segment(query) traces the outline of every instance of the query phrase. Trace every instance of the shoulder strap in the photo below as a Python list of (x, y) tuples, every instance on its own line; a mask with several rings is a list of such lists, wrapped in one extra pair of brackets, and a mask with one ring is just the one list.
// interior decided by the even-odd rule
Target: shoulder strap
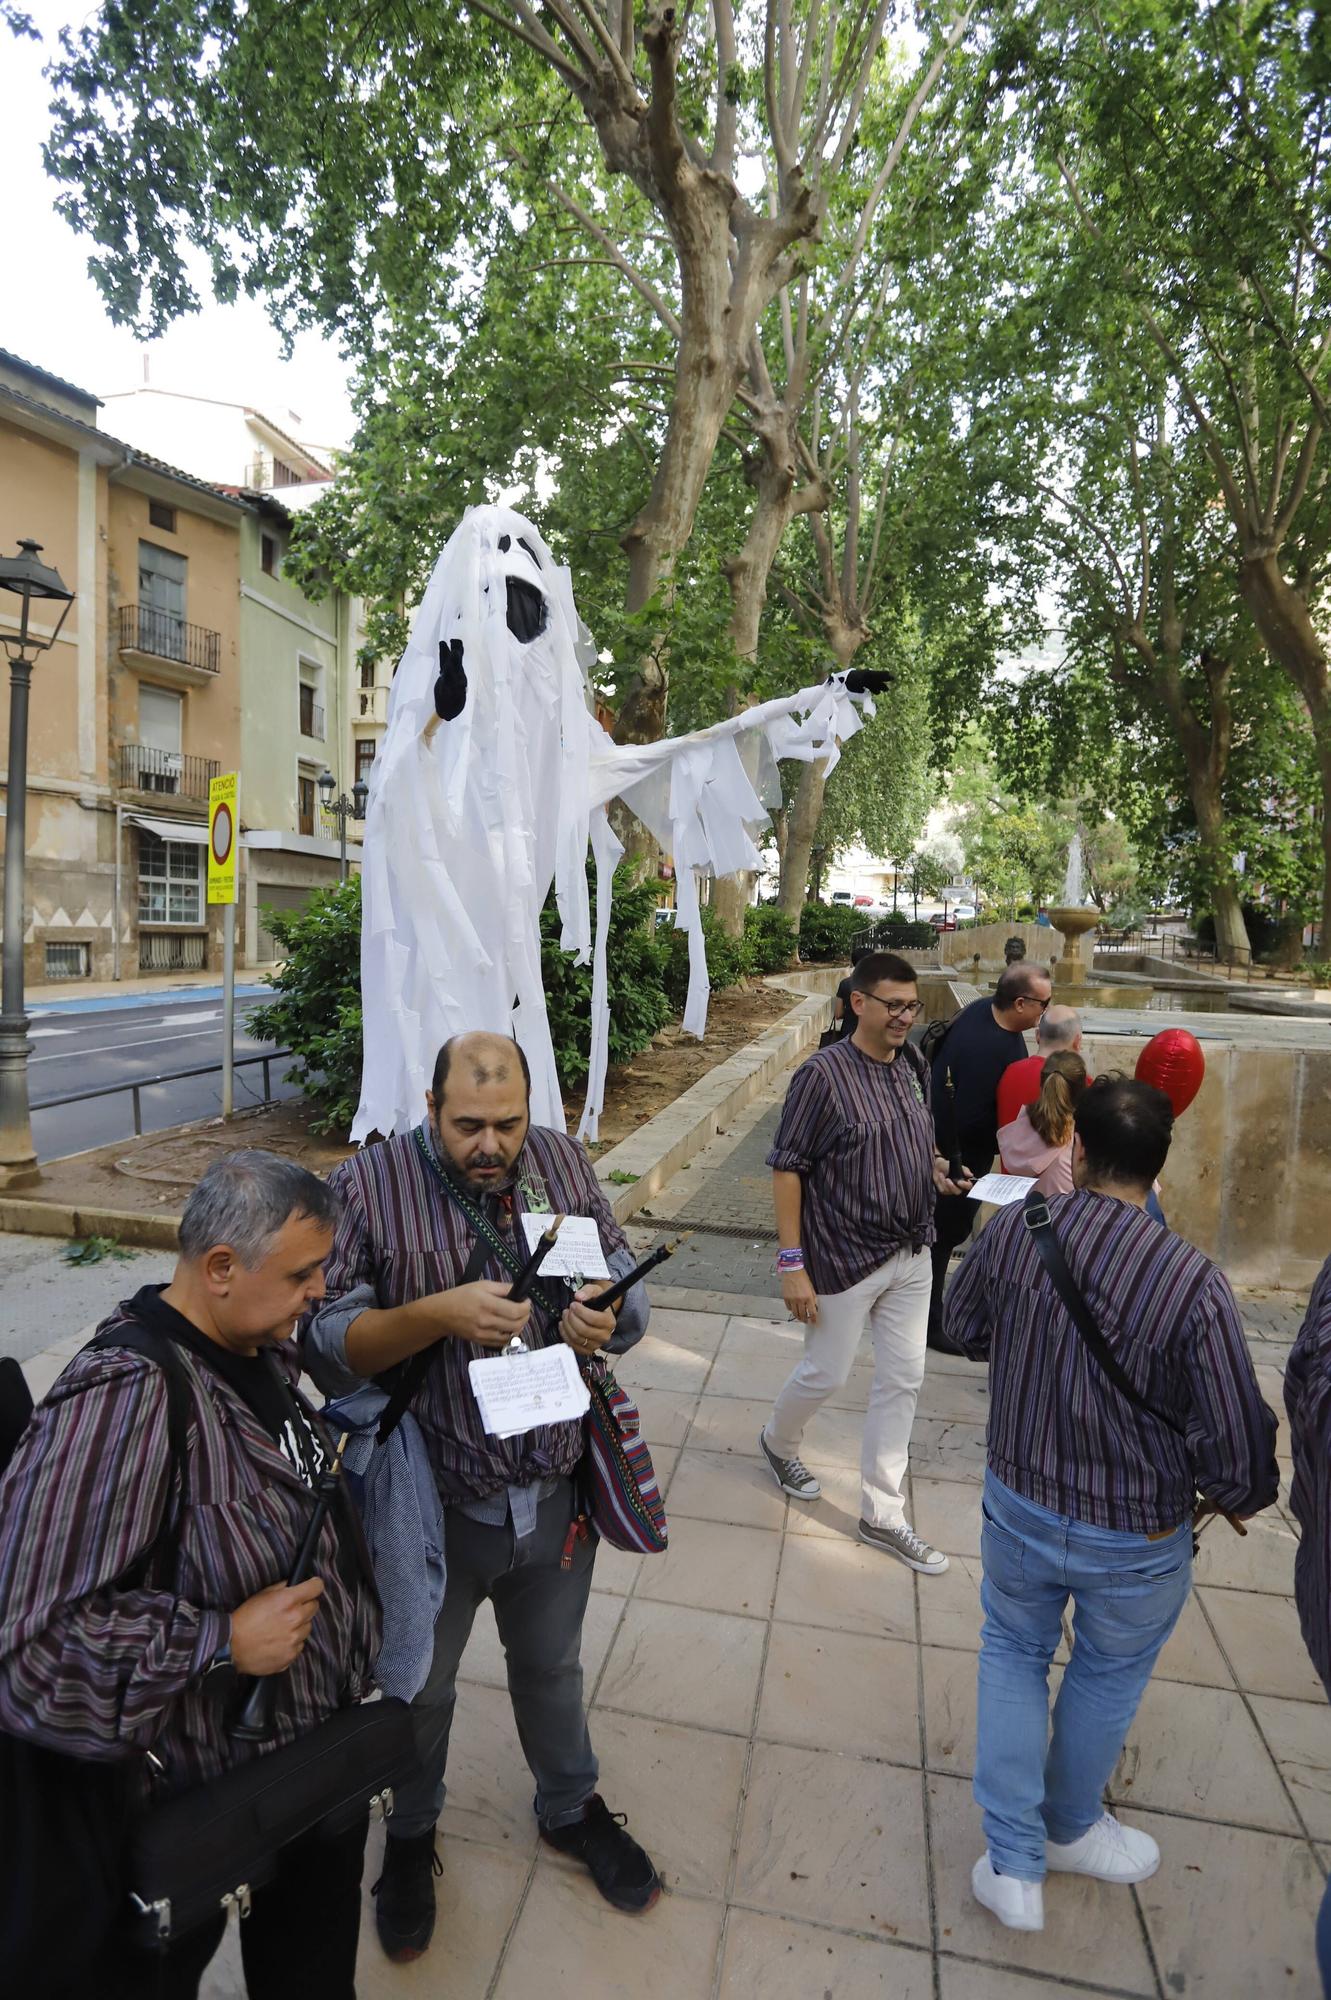
[(96, 1335), (88, 1345), (99, 1350), (129, 1349), (151, 1360), (162, 1370), (166, 1386), (168, 1451), (174, 1476), (175, 1502), (167, 1504), (157, 1534), (140, 1561), (145, 1570), (158, 1558), (174, 1580), (178, 1563), (180, 1541), (189, 1493), (188, 1424), (192, 1401), (184, 1366), (172, 1342), (142, 1325), (128, 1322)]
[[(382, 1413), (376, 1437), (376, 1445), (383, 1445), (393, 1433), (409, 1405), (423, 1384), (430, 1369), (446, 1343), (442, 1339), (411, 1355), (399, 1368), (387, 1403)], [(489, 1247), (483, 1237), (477, 1236), (459, 1284), (466, 1285), (476, 1281), (489, 1257)]]
[[(433, 1173), (449, 1198), (460, 1208), (478, 1239), (484, 1239), (488, 1249), (516, 1279), (522, 1269), (522, 1261), (480, 1207), (471, 1200), (446, 1171), (418, 1126), (414, 1132), (415, 1143), (428, 1169)], [(557, 1320), (563, 1307), (540, 1279), (531, 1282), (531, 1294), (542, 1306), (549, 1317)]]
[(1186, 1430), (1171, 1416), (1156, 1408), (1136, 1387), (1111, 1350), (1069, 1268), (1054, 1229), (1046, 1198), (1033, 1188), (1023, 1200), (1024, 1221), (1033, 1238), (1048, 1275), (1081, 1336), (1103, 1374), (1132, 1403), (1185, 1440)]

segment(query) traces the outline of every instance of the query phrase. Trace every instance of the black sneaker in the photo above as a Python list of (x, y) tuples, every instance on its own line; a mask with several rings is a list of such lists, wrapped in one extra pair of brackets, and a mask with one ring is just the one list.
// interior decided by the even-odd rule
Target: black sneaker
[(566, 1826), (541, 1830), (541, 1838), (558, 1851), (585, 1862), (603, 1898), (622, 1911), (640, 1913), (649, 1910), (660, 1897), (662, 1885), (650, 1858), (626, 1831), (626, 1815), (609, 1811), (599, 1795), (594, 1795), (585, 1806), (582, 1820)]
[(376, 1899), (376, 1925), (381, 1945), (390, 1961), (406, 1964), (422, 1955), (430, 1944), (436, 1917), (434, 1880), (443, 1874), (442, 1864), (436, 1852), (434, 1827), (425, 1834), (403, 1838), (389, 1835), (385, 1843), (382, 1874), (370, 1892)]

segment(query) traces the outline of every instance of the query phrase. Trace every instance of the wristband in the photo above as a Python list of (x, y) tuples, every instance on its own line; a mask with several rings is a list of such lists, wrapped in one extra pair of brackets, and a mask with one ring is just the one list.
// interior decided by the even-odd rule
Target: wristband
[(777, 1254), (776, 1269), (780, 1275), (803, 1271), (805, 1267), (803, 1248), (797, 1246), (789, 1249), (780, 1249)]

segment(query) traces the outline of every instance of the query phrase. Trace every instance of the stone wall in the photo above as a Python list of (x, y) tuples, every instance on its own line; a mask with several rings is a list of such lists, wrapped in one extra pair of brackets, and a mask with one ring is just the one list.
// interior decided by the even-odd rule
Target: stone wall
[[(978, 952), (982, 971), (1002, 971), (1004, 964), (1004, 947), (1010, 937), (1020, 937), (1025, 945), (1025, 956), (1028, 961), (1047, 966), (1055, 957), (1062, 958), (1067, 947), (1061, 933), (1051, 927), (1032, 923), (1000, 922), (982, 925), (974, 928), (940, 933), (940, 954), (945, 964), (969, 968)], [(1083, 953), (1089, 960), (1089, 945), (1083, 945)]]

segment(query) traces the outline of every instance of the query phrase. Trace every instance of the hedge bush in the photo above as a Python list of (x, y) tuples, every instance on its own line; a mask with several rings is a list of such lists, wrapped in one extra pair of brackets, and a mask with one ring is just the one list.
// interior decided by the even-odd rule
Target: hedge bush
[(936, 944), (938, 934), (928, 921), (913, 921), (889, 917), (873, 926), (873, 949), (889, 950), (926, 949)]
[(795, 926), (780, 910), (770, 905), (748, 907), (745, 917), (745, 934), (749, 943), (754, 970), (760, 974), (773, 974), (785, 970), (797, 956), (797, 934)]
[[(736, 985), (755, 970), (754, 949), (748, 927), (740, 939), (729, 937), (711, 908), (704, 908), (701, 913), (710, 989), (715, 992)], [(688, 940), (684, 930), (672, 928), (668, 934), (668, 953), (664, 981), (666, 995), (673, 1011), (683, 1011), (689, 980)]]
[(841, 905), (826, 905), (811, 900), (804, 905), (800, 919), (799, 944), (801, 955), (808, 961), (816, 963), (848, 963), (852, 941), (869, 927), (865, 912)]

